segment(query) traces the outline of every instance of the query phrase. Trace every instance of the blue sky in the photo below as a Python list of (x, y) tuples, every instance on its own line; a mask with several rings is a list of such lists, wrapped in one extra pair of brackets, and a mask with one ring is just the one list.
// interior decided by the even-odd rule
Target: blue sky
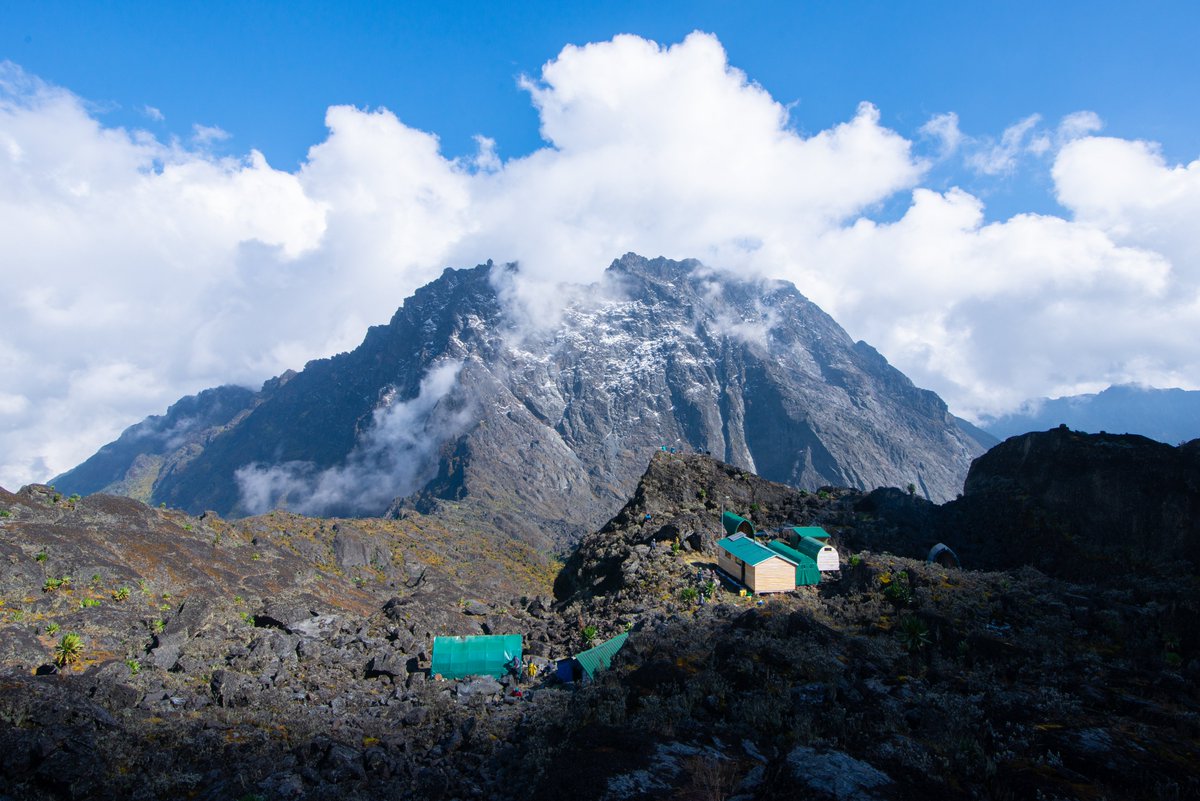
[(12, 487), (68, 469), (129, 425), (190, 393), (225, 382), (248, 385), (359, 343), (367, 326), (384, 322), (413, 290), (450, 268), (494, 260), (521, 262), (513, 320), (555, 319), (562, 281), (592, 281), (623, 252), (699, 258), (716, 269), (792, 281), (847, 329), (971, 420), (1010, 411), (1030, 398), (1098, 391), (1115, 382), (1200, 389), (1200, 65), (1194, 43), (1200, 4), (1087, 2), (601, 3), (10, 3), (0, 4), (0, 272), (8, 303), (0, 324), (0, 486)]
[[(1083, 108), (1100, 114), (1107, 134), (1158, 141), (1170, 161), (1191, 160), (1200, 150), (1200, 49), (1195, 44), (1200, 8), (1195, 2), (937, 2), (779, 3), (763, 2), (295, 3), (10, 2), (0, 7), (0, 55), (48, 81), (67, 87), (96, 104), (105, 123), (188, 137), (194, 124), (217, 126), (231, 135), (220, 147), (230, 154), (258, 148), (276, 168), (293, 169), (324, 133), (324, 110), (331, 103), (391, 109), (407, 124), (439, 135), (446, 156), (472, 152), (476, 133), (495, 138), (501, 157), (523, 156), (541, 145), (537, 116), (516, 81), (521, 74), (534, 75), (568, 43), (583, 44), (630, 32), (664, 43), (678, 42), (694, 29), (716, 33), (732, 63), (792, 109), (793, 122), (800, 131), (819, 131), (845, 119), (863, 99), (879, 106), (884, 124), (911, 138), (933, 114), (955, 110), (965, 132), (994, 136), (1030, 113), (1053, 119)], [(988, 197), (988, 218), (1056, 208), (1043, 176), (1019, 173), (990, 181), (944, 169), (935, 180), (965, 186)], [(163, 121), (145, 118), (146, 106), (162, 111)]]

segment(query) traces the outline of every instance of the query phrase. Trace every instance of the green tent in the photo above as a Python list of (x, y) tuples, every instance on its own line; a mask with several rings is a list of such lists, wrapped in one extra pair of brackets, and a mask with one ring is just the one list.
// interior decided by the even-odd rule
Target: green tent
[(731, 512), (725, 511), (722, 517), (722, 523), (727, 535), (732, 536), (740, 532), (752, 538), (755, 534), (755, 528), (752, 522)]
[(522, 657), (522, 638), (520, 634), (476, 636), (440, 636), (434, 638), (432, 659), (430, 672), (434, 675), (439, 674), (445, 678), (456, 679), (474, 675), (488, 675), (498, 678), (504, 675), (511, 662)]
[(609, 668), (613, 657), (625, 643), (629, 632), (624, 632), (590, 649), (578, 654), (574, 657), (581, 665), (588, 678), (593, 678), (598, 671)]

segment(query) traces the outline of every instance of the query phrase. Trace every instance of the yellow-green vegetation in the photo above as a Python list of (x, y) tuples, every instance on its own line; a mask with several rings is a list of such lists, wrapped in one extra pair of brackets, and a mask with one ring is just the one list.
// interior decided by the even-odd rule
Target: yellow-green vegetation
[(79, 634), (72, 632), (63, 634), (54, 649), (54, 662), (60, 667), (65, 667), (79, 661), (82, 657), (84, 648), (82, 639)]
[(112, 591), (111, 593), (113, 600), (118, 602), (127, 600), (130, 596), (130, 589), (126, 586), (122, 586)]

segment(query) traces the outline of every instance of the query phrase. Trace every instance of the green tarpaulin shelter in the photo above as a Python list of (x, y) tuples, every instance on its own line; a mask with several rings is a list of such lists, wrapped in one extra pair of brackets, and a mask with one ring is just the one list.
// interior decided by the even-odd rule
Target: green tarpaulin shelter
[(727, 535), (732, 536), (740, 532), (752, 538), (755, 534), (755, 528), (752, 522), (731, 512), (725, 511), (722, 516), (722, 523)]
[(445, 636), (435, 637), (430, 672), (452, 680), (475, 675), (488, 675), (498, 678), (504, 675), (510, 663), (522, 657), (522, 638), (520, 634), (466, 636), (453, 637)]
[(610, 667), (613, 656), (619, 651), (626, 641), (628, 633), (624, 632), (586, 651), (579, 653), (575, 657), (589, 678), (594, 678), (596, 672)]

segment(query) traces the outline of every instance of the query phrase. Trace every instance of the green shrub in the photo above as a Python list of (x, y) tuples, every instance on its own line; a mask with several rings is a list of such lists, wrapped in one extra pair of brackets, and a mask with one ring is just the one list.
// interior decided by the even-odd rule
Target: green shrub
[(585, 645), (590, 648), (598, 636), (598, 630), (596, 626), (590, 624), (581, 628), (581, 636)]
[(689, 586), (682, 589), (679, 594), (680, 599), (686, 602), (693, 602), (697, 600), (700, 594), (698, 589), (695, 587)]
[(856, 567), (862, 564), (863, 558), (858, 554), (851, 554), (848, 559), (848, 564), (852, 567)]
[(52, 622), (46, 626), (46, 633), (52, 636), (55, 634), (57, 634), (60, 629), (60, 624)]
[(80, 660), (83, 654), (83, 643), (80, 635), (73, 633), (64, 633), (60, 639), (54, 650), (54, 663), (63, 668)]
[(101, 606), (101, 601), (99, 599), (91, 598), (82, 598), (79, 602), (79, 608), (82, 609), (97, 607)]
[(897, 632), (901, 642), (910, 653), (914, 654), (923, 649), (931, 643), (928, 629), (924, 622), (918, 618), (909, 615), (901, 620)]
[(140, 661), (135, 658), (129, 658), (125, 663), (130, 670), (131, 675), (136, 675), (141, 671)]
[(126, 600), (130, 597), (130, 590), (127, 586), (123, 586), (114, 590), (113, 590), (111, 594), (114, 601), (118, 601), (118, 602)]
[(907, 571), (901, 571), (894, 575), (885, 574), (879, 578), (884, 585), (883, 593), (886, 599), (898, 607), (909, 606), (913, 600), (913, 592)]

